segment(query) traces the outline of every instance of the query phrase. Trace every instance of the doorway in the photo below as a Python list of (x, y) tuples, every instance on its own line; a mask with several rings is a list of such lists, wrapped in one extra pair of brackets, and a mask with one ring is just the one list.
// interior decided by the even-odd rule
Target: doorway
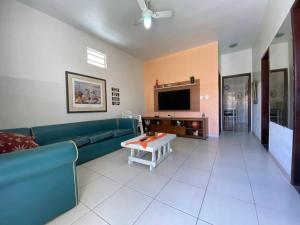
[(222, 109), (223, 125), (223, 131), (251, 131), (251, 74), (241, 74), (239, 75), (227, 76), (222, 78), (222, 99), (223, 105)]

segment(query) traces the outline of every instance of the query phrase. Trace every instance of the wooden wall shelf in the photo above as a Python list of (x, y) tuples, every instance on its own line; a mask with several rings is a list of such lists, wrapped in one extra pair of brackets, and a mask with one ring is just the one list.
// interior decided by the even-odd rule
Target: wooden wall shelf
[(208, 135), (208, 118), (187, 118), (165, 117), (143, 117), (143, 125), (145, 129), (146, 132), (150, 131), (155, 132), (160, 132), (176, 134), (178, 136), (183, 137), (194, 138), (207, 139)]
[(162, 85), (158, 87), (153, 88), (156, 90), (161, 90), (173, 88), (184, 87), (194, 86), (198, 84), (194, 83), (187, 83), (185, 84), (177, 84), (179, 85), (172, 84), (171, 86), (171, 83), (169, 87), (169, 85)]

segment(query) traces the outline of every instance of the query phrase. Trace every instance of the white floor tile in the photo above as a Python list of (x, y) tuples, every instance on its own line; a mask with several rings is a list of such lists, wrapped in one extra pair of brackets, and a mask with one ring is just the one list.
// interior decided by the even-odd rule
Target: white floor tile
[(198, 220), (196, 225), (210, 225), (210, 224), (204, 221), (200, 220)]
[(151, 203), (151, 204), (141, 216), (135, 224), (136, 225), (195, 225), (196, 223), (196, 218), (195, 218), (177, 210), (161, 203), (155, 201)]
[(92, 209), (96, 206), (101, 202), (110, 196), (121, 187), (121, 185), (105, 177), (101, 176), (101, 177), (92, 182), (80, 189), (79, 190), (79, 200)]
[(227, 174), (226, 176), (223, 176), (223, 174), (212, 174), (208, 186), (208, 190), (216, 192), (236, 198), (242, 200), (253, 203), (253, 197), (251, 188), (250, 183), (247, 177), (240, 177), (235, 175), (231, 175)]
[(122, 166), (117, 166), (101, 171), (102, 174), (114, 180), (123, 184), (127, 183), (128, 182), (142, 172), (142, 171), (136, 168), (131, 167), (128, 165), (124, 165)]
[(170, 178), (174, 175), (177, 170), (179, 166), (177, 165), (173, 165), (170, 163), (165, 163), (163, 160), (163, 162), (159, 164), (156, 168), (154, 168), (152, 172), (147, 171), (149, 172), (147, 173), (151, 173), (162, 176), (169, 178)]
[(282, 212), (273, 210), (257, 206), (257, 208), (259, 223), (261, 225), (299, 225), (300, 223), (300, 216), (299, 212), (295, 214), (296, 213)]
[(257, 217), (255, 209), (254, 204), (253, 204), (238, 200), (234, 198), (230, 197), (214, 192), (207, 191), (206, 194), (199, 218), (212, 224), (217, 225), (258, 225)]
[(194, 169), (190, 167), (183, 166), (177, 171), (173, 178), (174, 180), (182, 182), (188, 184), (196, 186), (205, 189), (207, 186), (210, 175), (211, 174), (207, 171)]
[(78, 220), (74, 223), (71, 225), (108, 225), (108, 223), (107, 223), (93, 212), (89, 212), (89, 213), (85, 215)]
[(157, 197), (156, 199), (173, 207), (189, 214), (195, 217), (197, 217), (199, 213), (200, 209), (204, 196), (205, 190), (189, 185), (180, 182), (174, 181), (170, 181), (164, 188)]
[(95, 212), (103, 218), (112, 225), (130, 225), (134, 223), (134, 222), (141, 214), (150, 203), (152, 199), (131, 189), (124, 187), (112, 196), (95, 208)]
[(49, 225), (70, 225), (72, 224), (81, 217), (88, 213), (91, 210), (87, 208), (87, 207), (80, 203), (78, 205), (64, 214), (56, 218), (48, 223), (46, 224)]
[(272, 185), (265, 185), (267, 184), (262, 185), (252, 184), (253, 193), (256, 204), (276, 210), (285, 211), (296, 212), (300, 213), (300, 196), (296, 190), (291, 186), (288, 184), (283, 184), (285, 183), (281, 184), (277, 184), (276, 186)]
[(100, 177), (100, 175), (92, 170), (83, 166), (78, 166), (76, 167), (77, 175), (77, 180), (78, 188), (80, 188), (86, 185), (92, 181), (93, 181)]
[(152, 197), (155, 197), (161, 190), (168, 181), (169, 179), (165, 177), (157, 175), (150, 173), (141, 173), (126, 185), (142, 193)]
[(188, 159), (185, 161), (184, 165), (188, 167), (190, 167), (196, 169), (208, 171), (211, 171), (212, 169), (215, 157), (215, 155), (208, 155), (210, 156), (196, 157), (192, 156)]

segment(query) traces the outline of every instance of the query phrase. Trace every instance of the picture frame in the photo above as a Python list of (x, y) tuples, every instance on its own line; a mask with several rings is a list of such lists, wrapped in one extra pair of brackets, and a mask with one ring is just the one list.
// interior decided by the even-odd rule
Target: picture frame
[(106, 80), (104, 79), (98, 78), (68, 71), (65, 72), (66, 86), (67, 108), (67, 113), (81, 113), (102, 112), (107, 112), (107, 101)]

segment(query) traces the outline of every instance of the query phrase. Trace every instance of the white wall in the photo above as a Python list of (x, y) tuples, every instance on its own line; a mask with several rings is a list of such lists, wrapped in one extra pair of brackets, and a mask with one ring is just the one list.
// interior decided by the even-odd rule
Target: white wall
[(221, 75), (224, 76), (235, 75), (247, 73), (252, 73), (252, 49), (247, 49), (242, 51), (226, 54), (221, 55)]
[(290, 129), (279, 125), (275, 123), (271, 122), (270, 121), (269, 140), (269, 150), (270, 152), (280, 165), (287, 175), (289, 177), (291, 177), (291, 168), (292, 157), (293, 135), (293, 130)]
[(269, 50), (270, 56), (270, 68), (271, 70), (280, 69), (284, 68), (289, 69), (289, 49), (288, 42), (281, 42), (283, 43), (278, 43), (270, 45), (270, 52)]
[[(20, 3), (12, 0), (2, 0), (0, 4), (0, 96), (0, 129), (18, 127), (92, 120), (118, 117), (122, 111), (128, 109), (143, 114), (144, 103), (143, 88), (143, 62), (112, 46), (92, 36)], [(65, 70), (106, 79), (107, 85), (108, 113), (91, 113), (67, 114), (66, 105)], [(88, 46), (107, 54), (108, 64), (108, 69), (103, 69), (86, 64), (86, 50)], [(121, 106), (111, 106), (111, 87), (120, 87)]]
[[(253, 105), (253, 131), (255, 135), (259, 138), (261, 138), (261, 59), (267, 50), (275, 36), (288, 14), (295, 0), (271, 0), (268, 4), (260, 29), (259, 34), (253, 47), (253, 79), (259, 81), (258, 88), (258, 104)], [(273, 156), (279, 162), (286, 172), (288, 174), (290, 174), (291, 159), (289, 156), (291, 150), (291, 146), (289, 145), (291, 138), (290, 131), (287, 129), (276, 129), (278, 128), (276, 124), (270, 123), (269, 141), (270, 145), (270, 151)], [(282, 139), (277, 139), (277, 134), (282, 132), (286, 133), (281, 135)], [(278, 140), (282, 143), (281, 145), (277, 144)]]

